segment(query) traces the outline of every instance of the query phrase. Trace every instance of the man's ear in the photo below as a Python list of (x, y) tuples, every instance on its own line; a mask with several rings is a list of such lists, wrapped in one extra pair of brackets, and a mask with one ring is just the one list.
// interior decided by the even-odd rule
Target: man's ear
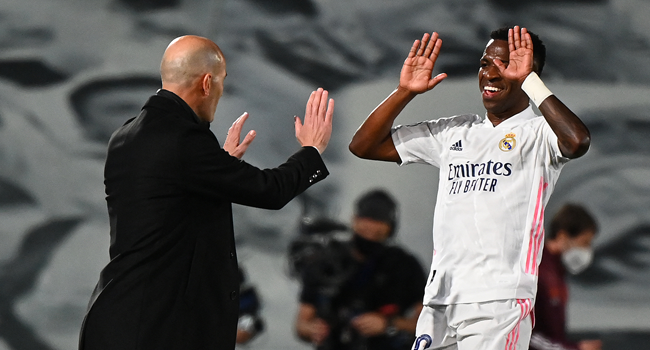
[(208, 96), (210, 94), (210, 90), (212, 85), (212, 75), (208, 73), (207, 73), (205, 74), (204, 74), (201, 82), (202, 92), (204, 96)]

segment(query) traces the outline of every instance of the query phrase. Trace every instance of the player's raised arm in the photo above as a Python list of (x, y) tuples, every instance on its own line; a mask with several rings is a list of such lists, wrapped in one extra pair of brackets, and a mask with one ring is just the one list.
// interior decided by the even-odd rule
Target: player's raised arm
[(355, 133), (349, 146), (351, 152), (361, 158), (387, 161), (400, 162), (400, 158), (393, 143), (390, 131), (395, 119), (407, 104), (417, 95), (430, 90), (448, 76), (444, 72), (432, 78), (434, 66), (440, 51), (442, 40), (438, 38), (438, 33), (430, 34), (425, 33), (422, 39), (415, 41), (404, 63), (400, 76), (399, 87), (375, 109), (370, 114)]
[(508, 43), (510, 54), (510, 61), (507, 67), (500, 62), (495, 62), (504, 77), (519, 81), (523, 90), (538, 108), (558, 138), (558, 145), (563, 155), (568, 158), (578, 158), (586, 153), (590, 144), (590, 133), (586, 126), (578, 117), (547, 88), (533, 69), (533, 41), (526, 29), (516, 26), (508, 32)]

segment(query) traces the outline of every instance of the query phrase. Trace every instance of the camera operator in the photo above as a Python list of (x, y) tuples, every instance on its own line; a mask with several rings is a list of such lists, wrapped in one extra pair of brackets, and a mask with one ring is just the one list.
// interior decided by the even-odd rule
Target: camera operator
[(265, 324), (260, 314), (261, 302), (255, 287), (247, 281), (245, 272), (240, 266), (239, 270), (240, 278), (239, 315), (237, 328), (236, 343), (240, 345), (247, 344), (264, 331), (265, 327)]
[(352, 237), (350, 242), (333, 241), (302, 270), (302, 289), (299, 309), (296, 321), (296, 332), (301, 339), (313, 343), (318, 350), (347, 350), (366, 349), (370, 350), (409, 349), (413, 343), (417, 318), (422, 307), (423, 288), (426, 282), (424, 271), (418, 261), (403, 249), (389, 243), (395, 234), (397, 221), (397, 205), (390, 195), (381, 190), (372, 190), (357, 200), (352, 225)]

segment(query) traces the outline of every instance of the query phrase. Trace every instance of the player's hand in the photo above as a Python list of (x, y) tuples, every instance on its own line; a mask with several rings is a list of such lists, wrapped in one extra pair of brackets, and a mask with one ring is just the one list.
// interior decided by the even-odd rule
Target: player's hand
[(243, 126), (249, 115), (249, 114), (245, 112), (232, 124), (228, 131), (226, 139), (224, 143), (223, 149), (227, 151), (230, 155), (241, 159), (248, 147), (254, 139), (256, 135), (256, 131), (252, 130), (247, 133), (243, 141), (240, 144), (240, 137)]
[(366, 337), (376, 336), (384, 333), (388, 325), (388, 319), (383, 315), (379, 313), (373, 312), (369, 312), (360, 315), (351, 320), (351, 324), (360, 334)]
[(515, 25), (514, 30), (510, 29), (508, 33), (509, 58), (509, 62), (507, 66), (501, 61), (495, 58), (494, 62), (503, 77), (506, 79), (522, 83), (525, 79), (533, 70), (533, 44), (532, 39), (526, 28), (521, 28)]
[(323, 319), (317, 318), (311, 321), (308, 327), (308, 330), (311, 342), (316, 345), (322, 344), (324, 340), (328, 337), (329, 333), (329, 326)]
[(438, 38), (438, 33), (435, 32), (431, 34), (425, 33), (421, 40), (416, 40), (413, 45), (403, 65), (400, 77), (400, 87), (417, 94), (430, 90), (447, 77), (446, 73), (439, 74), (432, 78), (432, 73), (442, 45), (442, 40)]
[(332, 128), (332, 120), (334, 108), (334, 99), (328, 99), (328, 91), (320, 88), (311, 93), (310, 97), (307, 103), (305, 113), (304, 122), (303, 124), (298, 116), (294, 117), (295, 121), (295, 132), (298, 142), (303, 146), (315, 146), (321, 154), (328, 145), (331, 136)]
[(578, 343), (578, 348), (581, 350), (601, 350), (602, 348), (602, 341), (600, 340), (583, 340)]

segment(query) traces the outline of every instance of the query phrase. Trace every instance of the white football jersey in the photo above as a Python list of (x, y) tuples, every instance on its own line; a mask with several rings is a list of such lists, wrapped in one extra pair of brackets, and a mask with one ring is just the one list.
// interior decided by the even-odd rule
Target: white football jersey
[(525, 110), (494, 127), (486, 116), (462, 115), (393, 128), (392, 137), (403, 164), (424, 163), (438, 167), (440, 171), (438, 192), (434, 215), (433, 234), (434, 249), (431, 268), (424, 298), (424, 305), (440, 305), (510, 299), (526, 299), (535, 297), (537, 285), (537, 269), (540, 262), (544, 236), (544, 210), (562, 168), (568, 159), (562, 156), (556, 136), (544, 118), (536, 115), (530, 106)]

